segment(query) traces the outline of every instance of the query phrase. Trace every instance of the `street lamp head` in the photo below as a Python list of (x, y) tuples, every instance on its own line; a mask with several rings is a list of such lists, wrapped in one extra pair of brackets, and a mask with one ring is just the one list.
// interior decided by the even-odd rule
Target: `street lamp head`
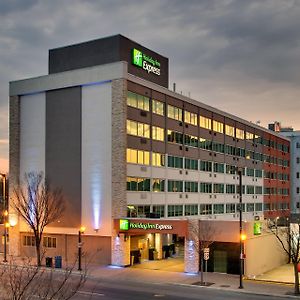
[(240, 237), (241, 241), (245, 241), (247, 237), (246, 234), (243, 233), (243, 235), (242, 233)]
[(8, 222), (5, 223), (5, 228), (9, 228), (10, 227), (10, 223)]
[(80, 228), (80, 232), (83, 233), (85, 232), (86, 227), (85, 226), (81, 226)]
[(8, 211), (6, 209), (3, 213), (3, 216), (6, 217), (8, 216)]

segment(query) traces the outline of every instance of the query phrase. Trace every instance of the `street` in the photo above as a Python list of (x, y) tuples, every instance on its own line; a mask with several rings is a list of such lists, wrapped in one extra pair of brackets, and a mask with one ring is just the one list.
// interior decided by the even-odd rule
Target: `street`
[(161, 284), (137, 283), (124, 280), (118, 281), (106, 280), (101, 279), (101, 281), (93, 279), (88, 279), (84, 287), (73, 299), (99, 299), (120, 300), (124, 299), (133, 300), (156, 299), (158, 298), (179, 300), (188, 299), (201, 299), (205, 300), (209, 299), (220, 300), (228, 299), (232, 300), (249, 299), (264, 299), (269, 300), (276, 299), (278, 300), (283, 299), (287, 299), (287, 297), (270, 296), (246, 293), (242, 291), (227, 291), (223, 289), (217, 289), (209, 287), (192, 286), (172, 284)]

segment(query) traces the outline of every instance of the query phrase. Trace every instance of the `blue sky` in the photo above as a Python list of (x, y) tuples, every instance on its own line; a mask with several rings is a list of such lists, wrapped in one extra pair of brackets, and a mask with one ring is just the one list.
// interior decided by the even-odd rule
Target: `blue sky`
[(300, 130), (300, 120), (298, 116), (300, 109), (300, 1), (294, 0), (217, 0), (154, 0), (148, 1), (138, 0), (100, 0), (96, 1), (82, 0), (53, 0), (49, 1), (35, 0), (0, 0), (0, 172), (7, 171), (8, 149), (8, 85), (10, 81), (47, 74), (48, 60), (48, 49), (76, 43), (120, 33), (169, 58), (170, 68), (170, 88), (175, 81), (178, 91), (195, 99), (239, 116), (251, 122), (260, 121), (264, 127), (270, 122), (276, 120)]

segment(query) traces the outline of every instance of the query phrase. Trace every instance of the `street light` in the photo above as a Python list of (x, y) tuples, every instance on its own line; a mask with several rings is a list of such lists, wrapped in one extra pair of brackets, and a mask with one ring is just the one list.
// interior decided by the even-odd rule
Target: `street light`
[(81, 271), (82, 269), (81, 265), (82, 249), (82, 242), (81, 235), (84, 234), (85, 230), (85, 227), (83, 226), (81, 226), (78, 233), (78, 270)]
[(4, 220), (4, 255), (3, 262), (7, 262), (7, 238), (9, 225), (8, 220), (8, 211), (6, 195), (6, 174), (0, 173), (0, 175), (3, 179), (2, 181), (3, 185), (3, 189), (2, 190), (3, 194), (4, 210), (3, 214)]
[(240, 282), (239, 289), (243, 289), (243, 258), (244, 260), (243, 251), (243, 237), (244, 239), (242, 224), (242, 168), (237, 168), (237, 172), (239, 177), (239, 228), (240, 246), (240, 263), (239, 267), (240, 271)]

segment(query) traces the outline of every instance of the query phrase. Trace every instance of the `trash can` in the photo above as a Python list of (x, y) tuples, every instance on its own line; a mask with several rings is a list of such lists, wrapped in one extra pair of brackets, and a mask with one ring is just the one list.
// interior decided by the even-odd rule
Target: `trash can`
[(131, 256), (131, 266), (135, 265), (134, 264), (135, 256)]
[(52, 257), (46, 257), (46, 267), (48, 267), (52, 268), (53, 264)]
[(55, 268), (62, 268), (62, 256), (55, 256)]

